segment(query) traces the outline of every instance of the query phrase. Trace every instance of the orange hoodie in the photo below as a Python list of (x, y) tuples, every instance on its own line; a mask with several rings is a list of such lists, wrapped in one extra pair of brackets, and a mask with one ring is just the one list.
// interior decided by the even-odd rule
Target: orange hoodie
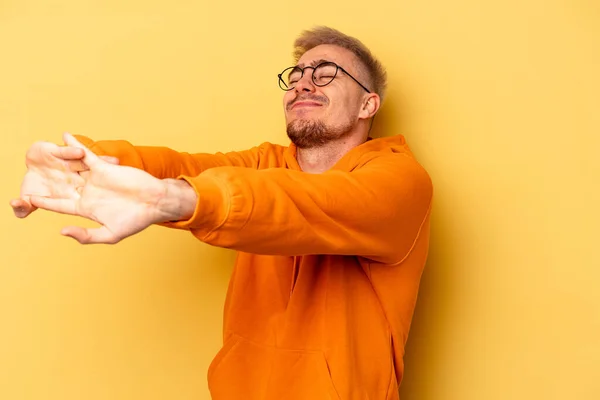
[(199, 195), (196, 210), (191, 220), (165, 224), (174, 228), (187, 229), (200, 240), (212, 245), (238, 250), (238, 256), (229, 285), (224, 312), (224, 345), (211, 363), (208, 373), (209, 387), (214, 400), (319, 400), (323, 399), (366, 400), (398, 399), (398, 389), (403, 373), (403, 355), (428, 249), (432, 185), (427, 172), (415, 161), (402, 136), (370, 140), (350, 151), (329, 170), (321, 174), (303, 173), (298, 166), (294, 144), (287, 147), (266, 143), (247, 151), (212, 154), (180, 153), (167, 148), (133, 146), (125, 141), (103, 141), (95, 143), (79, 135), (80, 140), (96, 153), (119, 157), (121, 164), (140, 168), (157, 177), (185, 179)]

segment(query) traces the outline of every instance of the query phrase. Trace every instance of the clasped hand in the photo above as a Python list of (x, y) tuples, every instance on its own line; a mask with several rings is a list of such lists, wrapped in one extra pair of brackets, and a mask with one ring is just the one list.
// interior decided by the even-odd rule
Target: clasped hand
[(118, 161), (110, 157), (99, 157), (69, 134), (64, 134), (65, 147), (61, 147), (52, 143), (42, 142), (35, 143), (28, 151), (26, 157), (27, 172), (22, 183), (20, 198), (10, 202), (16, 216), (20, 218), (26, 217), (38, 208), (60, 213), (79, 216), (99, 223), (101, 227), (89, 229), (75, 226), (69, 226), (62, 229), (61, 234), (73, 238), (83, 244), (98, 243), (114, 244), (125, 238), (141, 231), (153, 224), (166, 221), (169, 217), (160, 211), (158, 205), (166, 189), (162, 181), (141, 170), (130, 167), (116, 165)]

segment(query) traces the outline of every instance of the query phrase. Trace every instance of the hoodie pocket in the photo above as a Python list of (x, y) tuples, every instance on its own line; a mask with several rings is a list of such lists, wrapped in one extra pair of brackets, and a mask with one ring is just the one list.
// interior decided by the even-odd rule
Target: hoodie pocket
[(218, 369), (223, 360), (231, 351), (238, 341), (236, 335), (232, 335), (225, 341), (222, 347), (213, 359), (209, 366), (207, 374), (207, 378), (209, 382), (216, 369)]
[(226, 342), (211, 364), (208, 374), (209, 387), (213, 400), (243, 399), (248, 400), (339, 400), (340, 398), (333, 384), (327, 363), (323, 353), (319, 351), (291, 350), (267, 346), (251, 342), (234, 334)]

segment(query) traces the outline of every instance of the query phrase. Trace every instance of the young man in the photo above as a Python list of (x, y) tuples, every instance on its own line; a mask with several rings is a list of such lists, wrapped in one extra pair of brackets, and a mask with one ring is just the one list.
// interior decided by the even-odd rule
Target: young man
[(403, 368), (403, 354), (428, 248), (432, 186), (428, 174), (415, 160), (401, 136), (370, 140), (368, 133), (385, 89), (385, 71), (364, 45), (357, 40), (332, 29), (323, 27), (304, 32), (295, 43), (297, 64), (278, 75), (291, 145), (286, 147), (266, 143), (247, 151), (211, 155), (179, 153), (166, 148), (133, 146), (126, 141), (92, 141), (88, 138), (66, 135), (64, 148), (50, 143), (35, 143), (27, 154), (28, 171), (23, 182), (20, 199), (10, 202), (17, 216), (23, 218), (37, 208), (89, 218), (101, 224), (99, 229), (68, 227), (61, 232), (83, 243), (115, 243), (154, 224), (188, 230), (203, 242), (239, 251), (227, 295), (224, 318), (224, 345), (211, 364), (207, 378), (213, 399), (281, 400), (360, 399), (397, 399)]

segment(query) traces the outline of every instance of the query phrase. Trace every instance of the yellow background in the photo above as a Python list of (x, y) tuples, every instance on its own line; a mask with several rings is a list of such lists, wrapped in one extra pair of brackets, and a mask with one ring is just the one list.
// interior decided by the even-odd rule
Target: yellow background
[[(592, 0), (530, 1), (336, 1), (266, 2), (68, 0), (58, 1), (0, 1), (0, 68), (1, 198), (7, 201), (18, 194), (26, 148), (36, 140), (59, 141), (64, 130), (98, 139), (122, 138), (138, 144), (165, 145), (181, 150), (209, 152), (247, 148), (264, 141), (287, 143), (276, 74), (291, 63), (291, 44), (300, 30), (325, 23), (362, 39), (381, 59), (389, 70), (389, 96), (375, 124), (377, 135), (404, 134), (434, 181), (436, 193), (431, 251), (408, 347), (401, 400), (600, 399), (600, 262), (598, 236), (600, 217), (600, 2)], [(0, 214), (0, 400), (208, 399), (205, 370), (220, 344), (222, 302), (234, 254), (202, 244), (188, 234), (154, 227), (115, 246), (81, 246), (57, 233), (73, 218), (40, 212), (25, 220), (16, 220), (7, 204)]]

